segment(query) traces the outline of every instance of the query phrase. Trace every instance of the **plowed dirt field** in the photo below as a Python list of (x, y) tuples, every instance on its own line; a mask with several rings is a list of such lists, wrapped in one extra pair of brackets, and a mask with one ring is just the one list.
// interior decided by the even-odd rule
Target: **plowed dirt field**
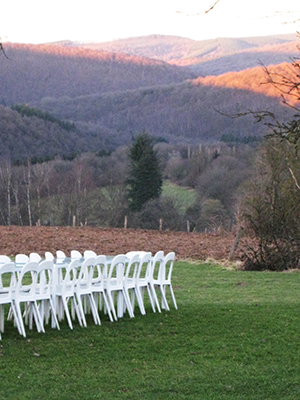
[[(205, 260), (209, 258), (217, 260), (228, 259), (235, 237), (235, 233), (219, 234), (185, 233), (184, 232), (158, 231), (123, 229), (106, 229), (86, 227), (28, 227), (10, 226), (6, 227), (2, 226), (0, 229), (0, 254), (5, 254), (10, 256), (19, 253), (29, 254), (31, 252), (37, 252), (43, 256), (46, 250), (54, 253), (58, 250), (63, 250), (68, 256), (73, 248), (82, 252), (87, 249), (93, 250), (98, 254), (114, 255), (121, 253), (125, 253), (132, 250), (142, 250), (154, 252), (162, 250), (166, 253), (170, 251), (175, 251), (177, 259)], [(242, 254), (239, 248), (235, 253), (235, 259), (238, 260)]]

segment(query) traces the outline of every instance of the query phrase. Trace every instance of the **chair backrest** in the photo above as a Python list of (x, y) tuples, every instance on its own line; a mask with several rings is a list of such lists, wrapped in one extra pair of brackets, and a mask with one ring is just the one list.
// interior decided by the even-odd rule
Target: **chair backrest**
[(158, 251), (153, 257), (151, 264), (150, 274), (149, 279), (152, 280), (158, 280), (161, 274), (162, 274), (163, 277), (163, 270), (164, 256), (164, 252), (162, 251)]
[(84, 283), (85, 289), (90, 289), (92, 284), (93, 275), (94, 275), (95, 264), (96, 258), (94, 257), (89, 257), (83, 261), (82, 265), (81, 265), (77, 283), (80, 286), (81, 283)]
[(95, 266), (94, 273), (92, 281), (92, 284), (99, 284), (103, 283), (103, 280), (107, 278), (108, 269), (107, 264), (107, 260), (105, 255), (97, 255), (99, 256), (95, 257)]
[(79, 251), (75, 250), (71, 250), (71, 258), (74, 259), (78, 259), (82, 258), (82, 255)]
[(109, 286), (112, 279), (116, 280), (115, 281), (114, 287), (117, 289), (122, 289), (123, 285), (124, 270), (126, 262), (128, 261), (128, 259), (125, 254), (121, 254), (114, 257), (110, 265), (107, 280), (107, 285)]
[(170, 252), (165, 256), (164, 261), (164, 279), (170, 283), (171, 283), (171, 279), (172, 273), (175, 257), (175, 252)]
[(126, 264), (125, 269), (124, 278), (127, 279), (131, 279), (135, 280), (136, 278), (136, 277), (140, 263), (141, 258), (139, 254), (134, 254), (133, 253)]
[(20, 253), (15, 256), (15, 263), (18, 264), (25, 264), (29, 261), (29, 257), (25, 254)]
[(64, 295), (68, 294), (72, 296), (74, 295), (75, 286), (76, 286), (78, 279), (80, 268), (78, 259), (73, 259), (70, 264), (67, 265), (66, 271), (62, 284), (62, 291)]
[(138, 255), (142, 256), (148, 252), (145, 251), (130, 251), (126, 253), (126, 257), (130, 258), (131, 257), (138, 254)]
[(50, 297), (52, 285), (53, 262), (52, 260), (44, 260), (39, 263), (37, 282), (37, 298), (41, 298), (45, 299)]
[(37, 253), (33, 252), (29, 254), (29, 257), (30, 261), (36, 261), (38, 262), (42, 260), (42, 257)]
[(136, 275), (136, 279), (138, 280), (140, 279), (144, 279), (148, 281), (150, 277), (151, 269), (151, 259), (152, 257), (151, 252), (147, 252), (149, 253), (145, 253), (141, 258), (140, 256), (140, 260), (138, 268)]
[(35, 299), (37, 282), (37, 279), (39, 264), (37, 261), (30, 261), (24, 265), (19, 274), (16, 287), (15, 296), (15, 300), (22, 301)]
[(15, 289), (17, 280), (16, 279), (15, 267), (15, 263), (11, 262), (3, 264), (0, 267), (0, 285), (1, 289), (0, 298), (0, 304), (5, 304), (10, 302), (12, 298), (12, 294)]
[(54, 256), (51, 252), (47, 251), (45, 253), (45, 259), (48, 260), (52, 260), (53, 261), (54, 260)]
[(8, 256), (4, 255), (0, 255), (0, 264), (2, 264), (6, 263), (11, 262), (11, 260)]
[(85, 258), (93, 257), (97, 257), (97, 255), (94, 251), (90, 250), (85, 250), (83, 256)]
[(56, 253), (56, 258), (59, 259), (63, 259), (67, 258), (65, 253), (63, 251), (59, 250), (57, 250)]

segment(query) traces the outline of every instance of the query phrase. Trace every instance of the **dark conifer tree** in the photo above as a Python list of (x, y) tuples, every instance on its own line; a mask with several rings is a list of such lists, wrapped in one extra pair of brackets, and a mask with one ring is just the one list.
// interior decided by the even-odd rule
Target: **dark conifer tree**
[(154, 149), (154, 145), (153, 140), (150, 135), (146, 133), (138, 135), (129, 150), (129, 159), (130, 163), (129, 170), (129, 175), (127, 180), (128, 188), (128, 201), (130, 210), (135, 211), (140, 211), (145, 203), (150, 200), (160, 196), (162, 188), (162, 172), (160, 163), (156, 152)]

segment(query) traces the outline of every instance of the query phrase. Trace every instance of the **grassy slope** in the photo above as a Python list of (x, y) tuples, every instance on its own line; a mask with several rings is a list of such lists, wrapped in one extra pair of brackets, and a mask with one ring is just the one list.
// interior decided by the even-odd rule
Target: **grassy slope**
[(185, 212), (189, 207), (193, 205), (196, 200), (197, 195), (195, 191), (195, 190), (188, 189), (183, 187), (181, 187), (170, 182), (165, 180), (163, 183), (162, 197), (166, 197), (171, 198), (174, 202), (174, 203), (179, 210), (180, 211)]
[(221, 399), (298, 399), (300, 394), (299, 333), (300, 324), (298, 294), (300, 279), (299, 273), (253, 273), (237, 271), (229, 271), (217, 266), (191, 264), (176, 262), (174, 271), (173, 281), (179, 309), (154, 315), (147, 304), (147, 315), (142, 317), (136, 309), (136, 317), (131, 320), (126, 316), (122, 320), (112, 324), (102, 314), (102, 327), (95, 327), (90, 319), (87, 329), (78, 328), (77, 323), (72, 331), (63, 323), (60, 332), (47, 327), (45, 335), (29, 331), (27, 339), (23, 339), (10, 324), (6, 323), (6, 331), (3, 335), (0, 362), (0, 397), (7, 399), (34, 399), (44, 398), (66, 400), (71, 398), (90, 399)]

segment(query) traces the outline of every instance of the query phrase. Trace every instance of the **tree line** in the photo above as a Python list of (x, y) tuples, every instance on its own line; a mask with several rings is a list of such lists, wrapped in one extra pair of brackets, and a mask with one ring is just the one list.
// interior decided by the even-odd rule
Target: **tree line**
[[(97, 153), (85, 152), (70, 160), (57, 157), (47, 162), (35, 163), (28, 161), (20, 165), (13, 165), (8, 158), (0, 160), (0, 223), (4, 225), (74, 225), (78, 225), (123, 227), (126, 216), (128, 227), (159, 229), (159, 220), (163, 220), (163, 229), (187, 230), (187, 219), (190, 225), (190, 230), (205, 231), (212, 231), (221, 227), (228, 228), (234, 224), (236, 198), (240, 186), (251, 174), (255, 149), (251, 146), (238, 143), (230, 144), (219, 142), (212, 145), (200, 145), (196, 146), (176, 145), (154, 140), (145, 132), (135, 138), (130, 146), (122, 146), (109, 153), (103, 152)], [(186, 206), (178, 201), (176, 195), (170, 196), (162, 190), (162, 181), (168, 181), (175, 185), (195, 192), (195, 202)]]

